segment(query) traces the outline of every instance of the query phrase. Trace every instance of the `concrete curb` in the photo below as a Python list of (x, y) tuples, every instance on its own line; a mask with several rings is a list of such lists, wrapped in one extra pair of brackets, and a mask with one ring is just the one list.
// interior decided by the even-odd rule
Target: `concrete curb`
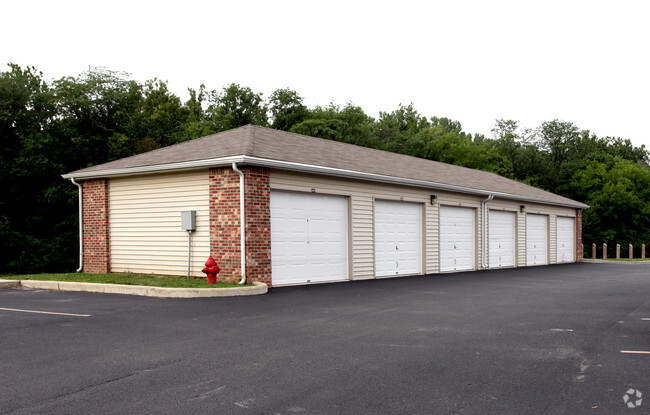
[(15, 284), (0, 285), (0, 288), (12, 288), (21, 286), (25, 288), (36, 289), (98, 293), (115, 294), (136, 295), (152, 297), (173, 298), (191, 298), (224, 297), (245, 296), (266, 294), (268, 291), (268, 287), (265, 283), (254, 281), (252, 287), (218, 288), (177, 288), (146, 286), (112, 284), (54, 281), (24, 280), (21, 281), (5, 280)]
[(646, 261), (619, 261), (613, 260), (591, 259), (587, 259), (583, 258), (580, 262), (588, 263), (609, 264), (615, 264), (636, 265), (643, 265), (650, 264), (650, 260)]
[(0, 289), (4, 289), (19, 288), (20, 286), (20, 281), (18, 280), (0, 280)]

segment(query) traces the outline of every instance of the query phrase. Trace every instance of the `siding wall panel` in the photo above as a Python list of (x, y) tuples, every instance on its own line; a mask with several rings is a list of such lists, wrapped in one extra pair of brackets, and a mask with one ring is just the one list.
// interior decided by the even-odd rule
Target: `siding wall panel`
[(180, 229), (180, 212), (184, 210), (197, 210), (197, 231), (192, 233), (192, 249), (191, 276), (205, 276), (201, 271), (209, 254), (209, 196), (208, 169), (200, 171), (168, 174), (146, 175), (111, 179), (109, 190), (109, 227), (111, 250), (111, 270), (115, 272), (127, 272), (152, 273), (170, 275), (187, 275), (188, 232)]

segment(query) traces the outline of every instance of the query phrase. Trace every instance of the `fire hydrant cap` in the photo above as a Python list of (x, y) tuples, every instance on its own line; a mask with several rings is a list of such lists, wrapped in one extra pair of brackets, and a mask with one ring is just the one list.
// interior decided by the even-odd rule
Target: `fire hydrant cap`
[(215, 260), (214, 260), (212, 256), (210, 256), (206, 263), (205, 262), (206, 267), (210, 267), (218, 265), (217, 264)]

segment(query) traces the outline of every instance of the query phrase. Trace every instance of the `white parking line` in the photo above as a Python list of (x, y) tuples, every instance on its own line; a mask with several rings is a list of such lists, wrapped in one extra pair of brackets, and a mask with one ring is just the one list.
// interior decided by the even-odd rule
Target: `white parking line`
[(88, 317), (92, 315), (84, 314), (60, 313), (56, 312), (39, 311), (33, 310), (16, 309), (8, 308), (4, 308), (0, 307), (0, 310), (11, 311), (30, 313), (44, 314), (55, 315), (69, 316), (84, 317)]
[(650, 354), (650, 351), (634, 351), (622, 350), (621, 353), (632, 354)]
[(650, 318), (643, 318), (640, 320), (649, 321), (650, 321)]

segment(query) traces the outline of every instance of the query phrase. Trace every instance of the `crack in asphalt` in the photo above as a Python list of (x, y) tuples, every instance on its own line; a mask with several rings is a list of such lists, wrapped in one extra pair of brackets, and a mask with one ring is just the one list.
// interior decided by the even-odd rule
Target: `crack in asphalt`
[(89, 385), (77, 390), (60, 394), (36, 405), (20, 407), (12, 409), (5, 414), (13, 414), (25, 411), (33, 410), (45, 407), (60, 400), (104, 386), (140, 375), (141, 374), (153, 371), (162, 368), (170, 366), (180, 362), (180, 360), (175, 360), (167, 363), (140, 370), (121, 376), (106, 380), (105, 381)]

